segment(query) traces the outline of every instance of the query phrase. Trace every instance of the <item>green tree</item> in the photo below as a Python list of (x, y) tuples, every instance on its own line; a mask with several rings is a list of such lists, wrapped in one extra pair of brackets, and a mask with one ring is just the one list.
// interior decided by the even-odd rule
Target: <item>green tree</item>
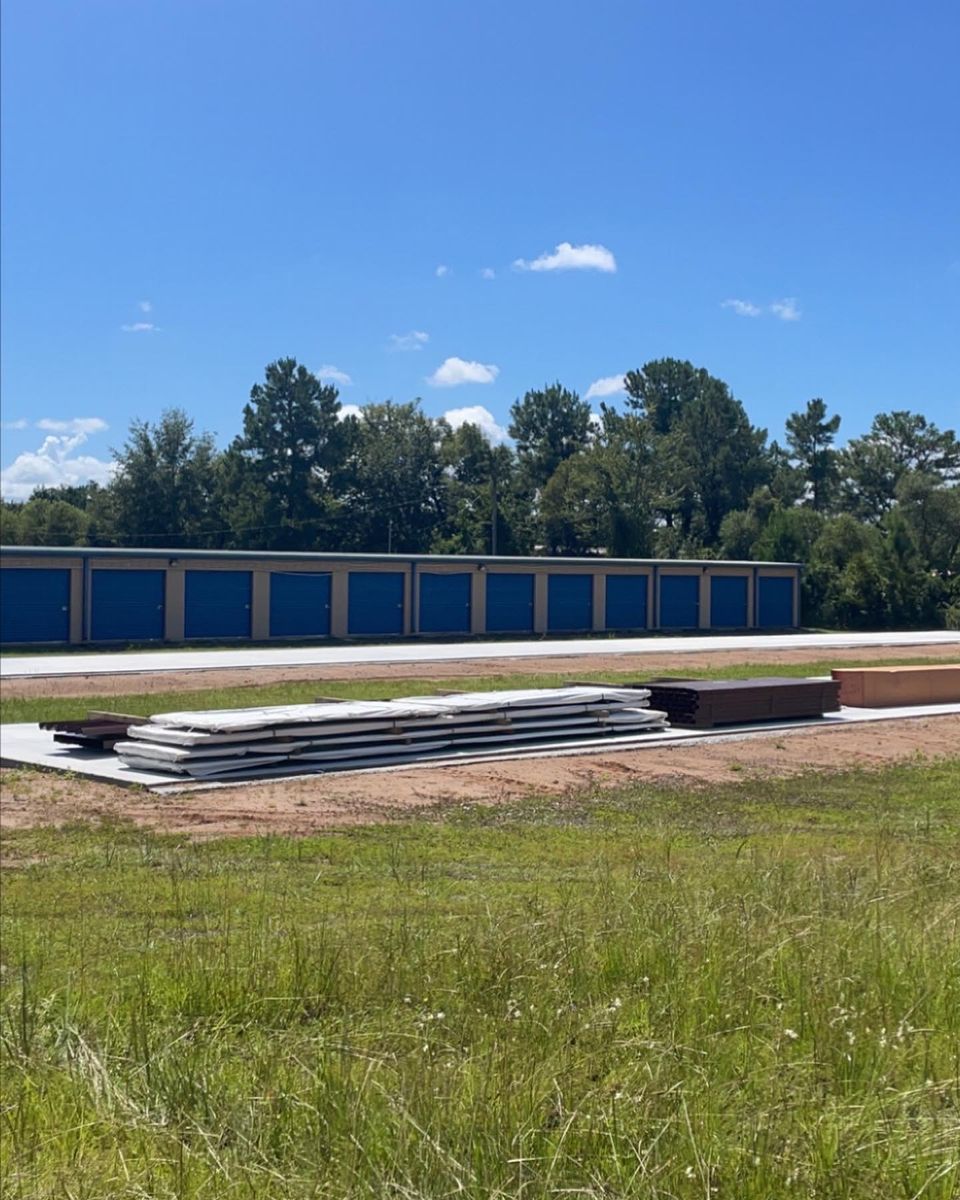
[(364, 406), (359, 416), (344, 420), (345, 455), (334, 479), (339, 508), (340, 544), (347, 548), (372, 552), (427, 553), (434, 535), (444, 520), (445, 478), (440, 449), (450, 430), (445, 422), (432, 420), (419, 409), (419, 401), (402, 404), (388, 402)]
[(3, 501), (0, 504), (0, 544), (7, 545), (21, 545), (26, 544), (22, 537), (22, 513), (23, 505), (17, 502)]
[(808, 488), (808, 502), (815, 511), (823, 511), (828, 507), (834, 491), (838, 475), (837, 452), (832, 448), (842, 418), (837, 414), (828, 418), (826, 404), (820, 397), (809, 400), (804, 411), (791, 414), (786, 421), (786, 439), (790, 460), (802, 474)]
[(876, 415), (868, 433), (849, 442), (842, 453), (840, 464), (843, 481), (844, 507), (864, 519), (878, 521), (895, 506), (898, 486), (905, 476), (917, 472), (934, 477), (944, 484), (960, 480), (960, 445), (953, 430), (941, 430), (921, 415), (904, 409)]
[(512, 554), (529, 552), (531, 541), (529, 498), (520, 480), (516, 455), (508, 446), (492, 444), (482, 429), (475, 424), (465, 423), (444, 437), (440, 450), (446, 480), (445, 519), (442, 527), (435, 534), (431, 546), (432, 552), (452, 554)]
[(267, 365), (264, 382), (253, 386), (249, 402), (243, 409), (243, 431), (232, 444), (223, 465), (221, 496), (238, 544), (290, 550), (314, 548), (325, 539), (332, 525), (330, 480), (342, 453), (342, 429), (339, 421), (340, 405), (336, 388), (323, 382), (291, 357)]
[(766, 431), (752, 426), (743, 407), (724, 382), (688, 362), (666, 359), (645, 364), (639, 371), (629, 371), (624, 380), (628, 406), (647, 426), (655, 470), (656, 493), (652, 503), (667, 531), (658, 536), (659, 544), (677, 547), (694, 544), (715, 547), (723, 519), (728, 512), (744, 507), (753, 490), (770, 479), (770, 462), (766, 450)]
[(164, 412), (156, 424), (139, 420), (132, 421), (127, 442), (119, 451), (113, 450), (117, 471), (109, 488), (111, 518), (116, 536), (123, 545), (203, 545), (218, 519), (213, 508), (217, 456), (212, 433), (194, 433), (194, 422), (183, 409), (174, 408)]
[(940, 477), (925, 471), (913, 471), (902, 476), (897, 487), (897, 510), (909, 526), (923, 562), (945, 582), (960, 577), (960, 485), (944, 486)]
[(557, 383), (529, 391), (511, 406), (509, 432), (516, 443), (517, 454), (533, 488), (543, 488), (561, 463), (584, 449), (589, 441), (591, 412), (589, 403), (580, 399), (579, 395)]
[(759, 561), (804, 562), (808, 560), (812, 548), (823, 529), (825, 518), (814, 510), (802, 508), (782, 509), (778, 508), (772, 512), (760, 536), (754, 546), (754, 555)]
[(82, 484), (70, 485), (65, 484), (54, 487), (40, 487), (35, 489), (29, 499), (34, 500), (62, 501), (76, 508), (86, 510), (102, 491), (100, 485), (93, 481)]
[(876, 528), (866, 525), (846, 513), (824, 522), (806, 557), (803, 580), (805, 612), (809, 623), (832, 627), (857, 628), (870, 623), (882, 602), (882, 588), (877, 588), (874, 572), (881, 548), (882, 535)]
[(77, 546), (87, 544), (89, 523), (89, 518), (83, 510), (63, 500), (37, 497), (35, 492), (25, 503), (3, 502), (2, 507), (2, 542), (6, 545), (54, 546)]
[(612, 480), (601, 451), (591, 450), (583, 452), (560, 463), (543, 489), (540, 506), (541, 534), (547, 553), (557, 555), (587, 555), (609, 552), (611, 515), (616, 503)]

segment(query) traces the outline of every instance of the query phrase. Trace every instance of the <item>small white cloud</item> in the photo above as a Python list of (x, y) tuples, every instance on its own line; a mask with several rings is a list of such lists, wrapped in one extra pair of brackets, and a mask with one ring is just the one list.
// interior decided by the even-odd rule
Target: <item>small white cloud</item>
[(109, 427), (107, 423), (100, 418), (92, 417), (90, 418), (74, 418), (65, 420), (59, 419), (42, 418), (36, 422), (36, 427), (47, 432), (67, 434), (74, 436), (82, 435), (84, 438), (92, 434), (106, 431)]
[(348, 386), (352, 385), (352, 378), (345, 372), (333, 365), (329, 364), (324, 364), (317, 369), (316, 374), (319, 379), (325, 383), (333, 383), (342, 386)]
[(141, 312), (146, 313), (150, 313), (153, 307), (151, 301), (147, 300), (142, 300), (138, 302), (138, 306)]
[(0, 429), (11, 431), (16, 430), (22, 430), (28, 427), (29, 423), (24, 417), (16, 420), (0, 422)]
[(355, 417), (359, 418), (362, 414), (362, 410), (360, 406), (353, 404), (342, 405), (337, 415), (339, 420), (343, 420), (349, 417)]
[(786, 321), (797, 321), (801, 319), (802, 314), (798, 307), (796, 299), (791, 297), (776, 301), (770, 304), (770, 311), (780, 319)]
[(439, 264), (434, 271), (437, 278), (442, 278), (450, 273), (450, 268), (444, 264)]
[(741, 299), (731, 298), (722, 302), (721, 307), (730, 309), (740, 316), (749, 317), (753, 318), (762, 315), (762, 309), (751, 302)]
[(569, 270), (573, 269), (586, 270), (595, 270), (611, 274), (617, 270), (616, 261), (612, 252), (601, 244), (586, 244), (575, 246), (568, 242), (559, 243), (553, 253), (545, 253), (531, 261), (520, 258), (515, 260), (513, 264), (514, 268), (519, 270), (540, 271)]
[(469, 383), (486, 384), (493, 383), (499, 374), (499, 368), (495, 365), (465, 360), (455, 356), (446, 359), (426, 380), (430, 385), (436, 387), (452, 387)]
[(415, 330), (403, 335), (391, 334), (388, 340), (388, 349), (399, 352), (420, 351), (429, 340), (429, 336), (427, 332)]
[(490, 267), (485, 267), (481, 269), (480, 274), (481, 278), (485, 280), (491, 280), (496, 277), (496, 273), (494, 269)]
[(584, 399), (603, 398), (624, 392), (624, 376), (621, 374), (598, 379), (591, 384), (586, 393)]
[(491, 412), (483, 406), (477, 405), (449, 410), (443, 414), (445, 419), (455, 431), (466, 423), (478, 426), (491, 443), (501, 443), (506, 441), (508, 437), (507, 430), (498, 423)]
[(121, 326), (121, 331), (129, 333), (150, 333), (158, 331), (158, 326), (151, 322), (136, 322), (131, 324), (125, 324)]
[(107, 423), (98, 418), (82, 418), (71, 421), (56, 421), (42, 418), (37, 424), (41, 429), (63, 430), (68, 432), (48, 434), (37, 451), (23, 453), (17, 456), (11, 464), (0, 472), (0, 493), (7, 500), (26, 500), (36, 488), (79, 484), (91, 481), (106, 484), (113, 475), (115, 464), (89, 455), (78, 455), (74, 453), (87, 439), (90, 434), (107, 430)]

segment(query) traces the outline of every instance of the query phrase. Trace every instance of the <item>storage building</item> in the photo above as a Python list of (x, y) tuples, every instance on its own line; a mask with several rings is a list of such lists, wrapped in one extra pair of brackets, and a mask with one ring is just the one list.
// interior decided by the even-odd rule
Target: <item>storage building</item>
[(318, 638), (450, 637), (622, 632), (791, 628), (799, 626), (799, 563), (581, 558), (333, 554), (238, 551), (8, 547), (0, 549), (0, 640), (6, 644), (304, 640)]

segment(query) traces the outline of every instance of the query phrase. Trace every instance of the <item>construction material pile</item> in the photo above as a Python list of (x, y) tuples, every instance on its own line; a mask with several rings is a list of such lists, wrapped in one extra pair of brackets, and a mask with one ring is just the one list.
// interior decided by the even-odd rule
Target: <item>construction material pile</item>
[(85, 718), (40, 723), (41, 729), (53, 732), (56, 743), (97, 751), (109, 750), (126, 737), (129, 728), (142, 722), (143, 717), (90, 710)]
[(757, 677), (748, 679), (704, 680), (657, 680), (637, 685), (649, 689), (651, 703), (658, 709), (665, 711), (671, 725), (701, 728), (766, 721), (778, 721), (822, 717), (825, 713), (839, 711), (839, 684), (833, 680), (774, 677)]
[(232, 710), (161, 713), (127, 730), (127, 738), (114, 747), (124, 764), (132, 768), (184, 775), (196, 779), (211, 780), (383, 766), (471, 752), (508, 754), (540, 744), (561, 744), (590, 739), (610, 739), (665, 727), (665, 714), (649, 709), (649, 692), (646, 688), (578, 686), (572, 687), (409, 697), (385, 701), (350, 701)]
[(896, 707), (955, 703), (960, 701), (960, 663), (926, 664), (916, 666), (894, 666), (867, 668), (848, 668), (834, 669), (831, 676), (839, 683), (841, 704), (854, 707)]

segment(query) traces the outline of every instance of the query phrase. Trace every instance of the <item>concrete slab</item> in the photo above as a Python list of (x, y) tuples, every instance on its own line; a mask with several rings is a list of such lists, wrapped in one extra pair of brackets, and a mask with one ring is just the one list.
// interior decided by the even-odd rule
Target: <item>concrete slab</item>
[[(441, 752), (434, 757), (393, 766), (365, 768), (348, 772), (328, 771), (322, 775), (381, 773), (427, 767), (452, 766), (519, 758), (561, 757), (640, 749), (695, 740), (702, 742), (741, 740), (758, 737), (779, 736), (813, 728), (845, 727), (851, 724), (960, 714), (960, 703), (899, 708), (868, 709), (849, 708), (814, 719), (765, 723), (706, 730), (676, 729), (600, 740), (595, 737), (581, 742), (567, 741), (533, 747), (481, 752), (466, 749), (457, 753)], [(54, 743), (52, 734), (33, 724), (9, 724), (0, 726), (0, 763), (7, 766), (25, 765), (70, 772), (125, 786), (140, 785), (159, 795), (253, 785), (268, 778), (294, 780), (317, 777), (320, 772), (305, 774), (290, 773), (288, 768), (263, 768), (254, 779), (223, 782), (184, 782), (181, 776), (125, 768), (113, 752), (77, 751)]]
[(960, 633), (943, 631), (912, 631), (897, 633), (846, 633), (665, 637), (543, 639), (520, 641), (427, 643), (408, 641), (393, 644), (244, 648), (168, 651), (161, 649), (131, 653), (77, 653), (60, 655), (8, 656), (0, 657), (0, 679), (55, 677), (89, 675), (155, 673), (189, 670), (249, 669), (259, 667), (346, 666), (358, 664), (427, 663), (619, 654), (626, 655), (700, 653), (707, 651), (737, 651), (852, 648), (867, 649), (937, 645), (955, 646), (960, 658)]

